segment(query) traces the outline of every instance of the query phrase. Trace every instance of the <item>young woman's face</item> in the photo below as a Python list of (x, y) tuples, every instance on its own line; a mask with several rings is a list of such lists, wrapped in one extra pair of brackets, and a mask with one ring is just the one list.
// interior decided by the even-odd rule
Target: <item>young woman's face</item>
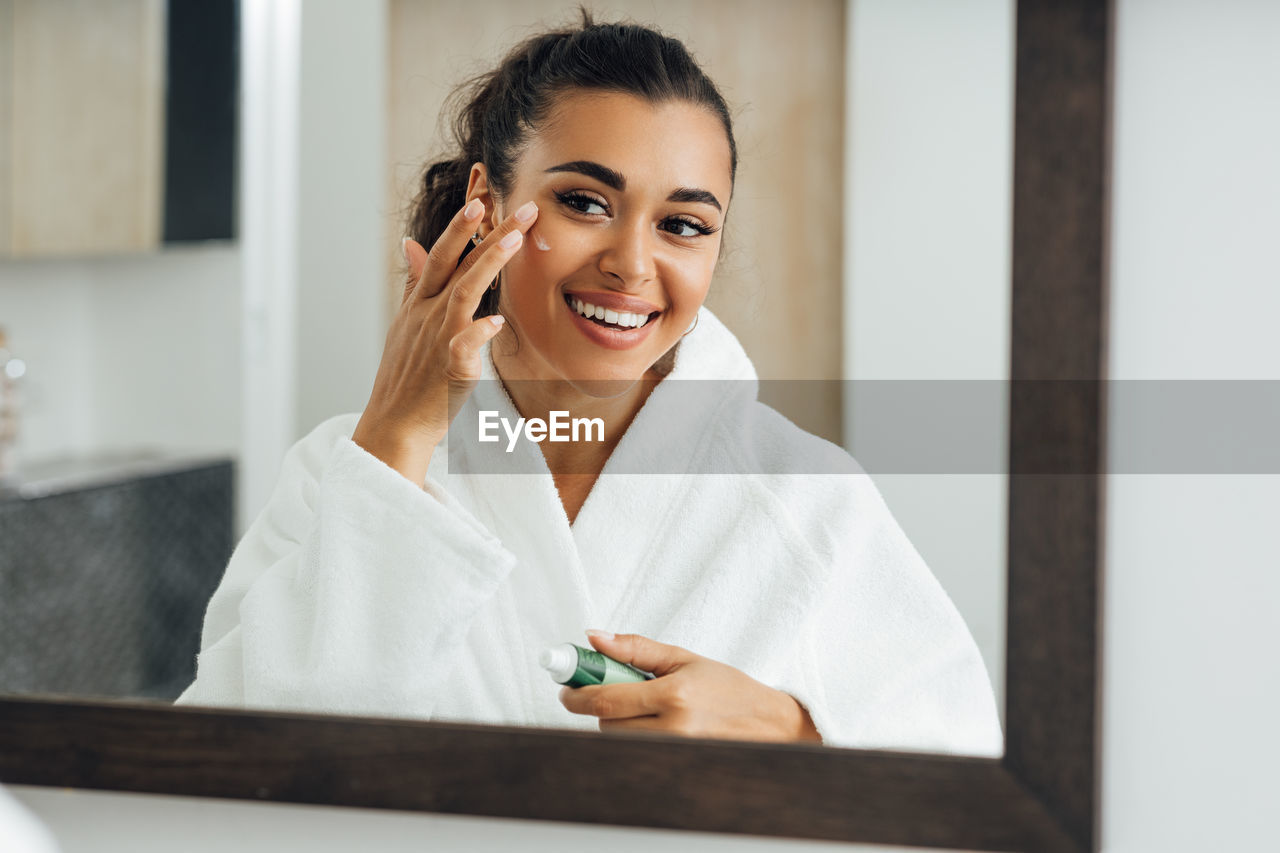
[[(584, 92), (563, 96), (517, 162), (513, 184), (500, 212), (507, 215), (532, 199), (540, 211), (521, 248), (504, 269), (499, 305), (510, 326), (501, 335), (519, 337), (520, 378), (579, 380), (638, 380), (687, 332), (707, 294), (720, 247), (722, 226), (731, 195), (731, 156), (725, 128), (711, 111), (679, 100), (654, 104), (625, 94)], [(606, 312), (604, 318), (586, 319), (590, 307)], [(494, 355), (509, 349), (500, 339)]]

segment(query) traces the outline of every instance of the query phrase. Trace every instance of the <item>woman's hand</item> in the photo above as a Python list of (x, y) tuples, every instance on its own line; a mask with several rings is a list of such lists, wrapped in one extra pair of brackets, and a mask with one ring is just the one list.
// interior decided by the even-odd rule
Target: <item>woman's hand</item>
[(458, 259), (483, 216), (484, 204), (476, 198), (458, 212), (429, 252), (414, 240), (405, 240), (405, 253), (410, 268), (401, 305), (391, 324), (369, 401), (351, 439), (420, 486), (424, 481), (431, 454), (447, 432), (449, 423), (478, 381), (481, 371), (479, 354), (484, 344), (499, 332), (503, 317), (472, 319), (486, 288), (522, 244), (523, 234), (536, 219), (537, 207), (530, 201), (500, 224), (459, 264)]
[(639, 635), (612, 635), (604, 632), (588, 631), (591, 644), (603, 654), (659, 676), (644, 682), (562, 688), (559, 699), (570, 712), (599, 717), (601, 731), (656, 731), (698, 737), (769, 741), (821, 741), (808, 713), (792, 696), (760, 683), (735, 668), (695, 654), (680, 647), (660, 643)]

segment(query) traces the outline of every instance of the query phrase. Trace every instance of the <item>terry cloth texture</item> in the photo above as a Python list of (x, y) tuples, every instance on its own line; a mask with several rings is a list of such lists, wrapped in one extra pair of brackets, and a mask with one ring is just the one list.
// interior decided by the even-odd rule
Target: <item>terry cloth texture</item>
[[(447, 447), (438, 448), (421, 489), (350, 440), (360, 414), (339, 415), (321, 424), (288, 452), (275, 493), (237, 547), (206, 614), (196, 680), (178, 702), (595, 730), (596, 719), (566, 712), (537, 656), (549, 645), (582, 639), (585, 627), (640, 634), (719, 660), (795, 697), (808, 710), (826, 745), (1000, 756), (1003, 740), (989, 677), (977, 647), (959, 612), (889, 512), (873, 482), (842, 449), (802, 430), (755, 399), (756, 372), (736, 338), (704, 306), (695, 329), (680, 342), (671, 372), (657, 385), (619, 443), (571, 526), (538, 446), (523, 440), (511, 454), (465, 430), (451, 429)], [(480, 408), (515, 422), (518, 416), (485, 351), (484, 378), (457, 418), (476, 423)], [(666, 426), (689, 402), (681, 388), (698, 388), (699, 417), (673, 441)], [(481, 473), (497, 453), (524, 472), (505, 476)]]

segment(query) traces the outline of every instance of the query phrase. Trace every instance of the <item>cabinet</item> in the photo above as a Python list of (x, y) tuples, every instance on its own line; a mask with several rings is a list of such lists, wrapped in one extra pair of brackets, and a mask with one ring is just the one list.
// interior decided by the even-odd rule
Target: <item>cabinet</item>
[(160, 245), (162, 216), (165, 71), (165, 5), (163, 0), (0, 0), (0, 63), (13, 73), (0, 76), (0, 127), (5, 129), (0, 147), (0, 195), (4, 201), (0, 219), (0, 256), (24, 257), (152, 250)]
[(174, 699), (193, 679), (204, 612), (232, 553), (233, 463), (227, 459), (181, 459), (139, 456), (62, 462), (28, 470), (19, 481), (0, 492), (0, 694), (52, 694), (163, 699)]
[(232, 238), (238, 85), (238, 5), (236, 0), (203, 0), (177, 3), (155, 0), (0, 0), (0, 151), (0, 259), (79, 256), (154, 251), (167, 242)]

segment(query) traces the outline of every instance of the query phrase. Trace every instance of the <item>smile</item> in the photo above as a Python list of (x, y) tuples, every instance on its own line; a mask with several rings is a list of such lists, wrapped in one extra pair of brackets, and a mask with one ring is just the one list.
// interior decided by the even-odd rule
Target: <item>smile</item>
[(571, 321), (580, 332), (595, 344), (607, 349), (618, 350), (629, 349), (642, 343), (657, 324), (653, 321), (661, 315), (662, 311), (655, 311), (648, 314), (607, 309), (570, 294), (565, 294), (564, 299)]
[(640, 328), (657, 316), (659, 312), (644, 314), (617, 311), (592, 304), (566, 293), (565, 298), (566, 304), (580, 315), (606, 328), (625, 329)]

